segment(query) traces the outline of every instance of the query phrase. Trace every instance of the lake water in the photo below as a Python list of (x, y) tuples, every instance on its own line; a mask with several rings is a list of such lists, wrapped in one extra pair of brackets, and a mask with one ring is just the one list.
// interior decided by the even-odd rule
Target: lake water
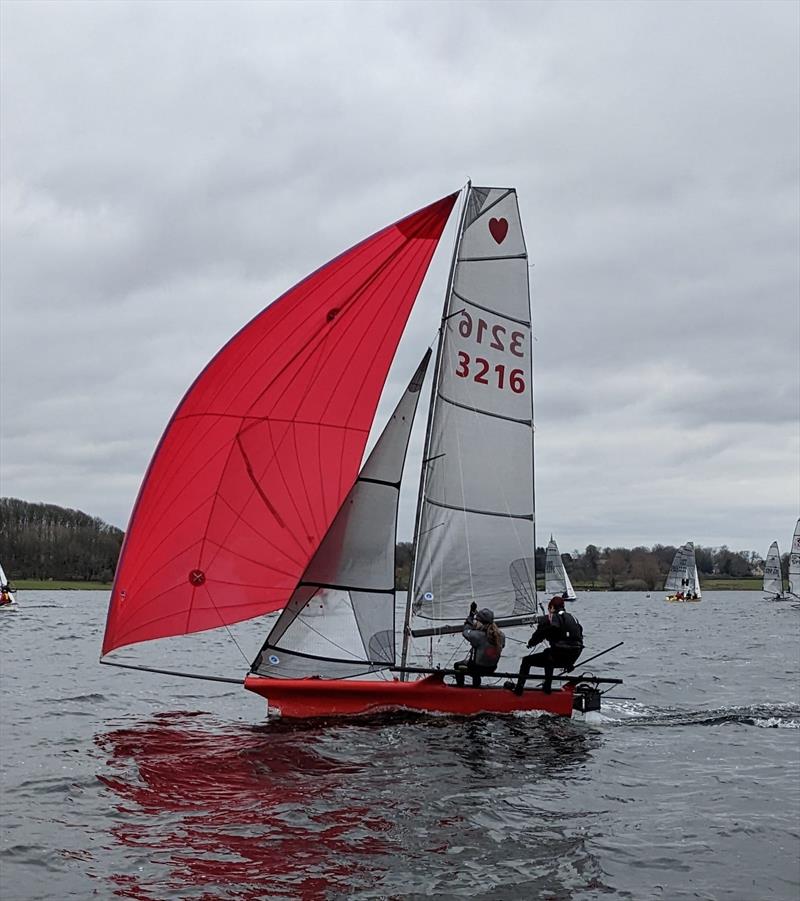
[[(800, 609), (762, 601), (757, 592), (710, 592), (699, 605), (666, 604), (662, 595), (587, 593), (572, 608), (584, 625), (588, 654), (624, 639), (625, 645), (596, 663), (596, 672), (625, 679), (617, 694), (634, 700), (605, 698), (600, 724), (533, 716), (462, 719), (398, 716), (359, 722), (291, 725), (264, 719), (264, 701), (238, 687), (115, 669), (97, 665), (108, 594), (99, 592), (19, 592), (19, 610), (1, 613), (2, 834), (0, 896), (5, 901), (63, 898), (206, 899), (474, 898), (573, 901), (580, 899), (736, 899), (798, 899), (800, 887)], [(247, 623), (230, 637), (208, 634), (181, 641), (147, 662), (241, 678), (263, 635), (262, 628)], [(129, 659), (145, 660), (146, 647), (129, 652)]]

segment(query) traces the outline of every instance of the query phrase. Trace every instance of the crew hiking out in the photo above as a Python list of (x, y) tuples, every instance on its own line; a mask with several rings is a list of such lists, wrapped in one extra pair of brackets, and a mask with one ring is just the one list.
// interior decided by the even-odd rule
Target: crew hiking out
[(525, 683), (532, 667), (542, 667), (546, 673), (542, 688), (545, 693), (551, 693), (553, 672), (556, 666), (570, 670), (583, 650), (583, 629), (576, 618), (564, 610), (564, 600), (560, 597), (553, 597), (549, 603), (547, 615), (537, 617), (537, 627), (527, 644), (529, 649), (546, 640), (550, 646), (543, 651), (528, 655), (522, 658), (516, 685), (510, 682), (505, 683), (505, 687), (513, 689), (516, 694), (522, 695)]

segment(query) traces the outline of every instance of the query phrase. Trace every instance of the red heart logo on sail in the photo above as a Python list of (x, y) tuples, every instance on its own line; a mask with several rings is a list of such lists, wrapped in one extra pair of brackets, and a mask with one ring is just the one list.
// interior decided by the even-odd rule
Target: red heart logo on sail
[(489, 230), (496, 243), (501, 244), (507, 235), (508, 229), (508, 221), (504, 218), (497, 219), (492, 217), (489, 222)]

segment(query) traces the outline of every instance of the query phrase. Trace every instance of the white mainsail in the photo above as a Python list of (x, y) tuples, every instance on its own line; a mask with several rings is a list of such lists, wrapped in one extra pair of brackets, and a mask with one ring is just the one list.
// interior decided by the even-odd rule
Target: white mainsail
[[(461, 621), (470, 602), (493, 609), (496, 618), (534, 613), (537, 605), (533, 566), (523, 565), (535, 544), (534, 513), (531, 321), (527, 254), (515, 190), (494, 188), (469, 188), (456, 246), (456, 258), (443, 316), (421, 484), (411, 598), (415, 616), (444, 623)], [(530, 585), (520, 586), (520, 579), (530, 580)]]
[(545, 592), (548, 597), (560, 596), (568, 600), (576, 600), (576, 595), (563, 563), (557, 544), (551, 535), (546, 551), (545, 574)]
[(669, 573), (665, 582), (664, 589), (670, 593), (674, 593), (685, 588), (688, 564), (688, 553), (687, 548), (685, 545), (678, 548), (673, 558), (672, 564)]
[(779, 548), (777, 542), (773, 542), (770, 546), (764, 566), (763, 591), (767, 594), (779, 597), (783, 594), (783, 584)]
[(796, 597), (800, 597), (800, 517), (797, 521), (793, 535), (789, 562), (788, 577), (788, 592)]
[(664, 586), (665, 590), (672, 594), (679, 592), (691, 593), (700, 599), (702, 595), (696, 562), (693, 542), (689, 542), (677, 549), (672, 565)]

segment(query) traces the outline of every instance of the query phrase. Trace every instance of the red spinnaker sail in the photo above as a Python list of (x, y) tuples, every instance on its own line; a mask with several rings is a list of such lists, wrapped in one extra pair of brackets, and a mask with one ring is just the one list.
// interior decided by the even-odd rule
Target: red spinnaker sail
[(406, 322), (457, 195), (453, 194), (376, 233), (315, 272), (260, 313), (214, 357), (186, 394), (167, 427), (146, 474), (128, 528), (113, 587), (102, 652), (145, 640), (191, 633), (245, 620), (283, 607), (356, 478), (384, 382)]

